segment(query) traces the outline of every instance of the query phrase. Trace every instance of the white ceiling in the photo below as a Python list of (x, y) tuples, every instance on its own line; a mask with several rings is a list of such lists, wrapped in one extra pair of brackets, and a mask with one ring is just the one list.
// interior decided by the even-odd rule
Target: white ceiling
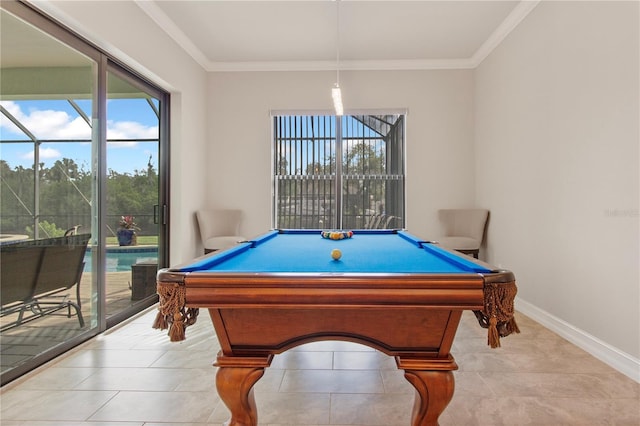
[(236, 1), (224, 0), (133, 0), (146, 13), (208, 71), (297, 70), (334, 70), (339, 62), (339, 69), (405, 69), (472, 68), (478, 65), (505, 36), (537, 5), (538, 1), (482, 0), (462, 1), (342, 0)]
[[(337, 0), (128, 0), (134, 2), (207, 71), (320, 70), (373, 70), (408, 69), (475, 68), (537, 4), (540, 0), (472, 0), (468, 1), (452, 0)], [(6, 13), (2, 13), (2, 67), (51, 66), (86, 64), (87, 60), (34, 28), (23, 25)]]

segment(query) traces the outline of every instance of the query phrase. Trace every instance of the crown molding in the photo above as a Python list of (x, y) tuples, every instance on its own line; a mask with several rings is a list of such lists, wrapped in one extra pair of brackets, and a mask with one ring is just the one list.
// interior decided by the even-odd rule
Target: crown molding
[(200, 66), (209, 72), (210, 62), (202, 52), (184, 33), (157, 5), (155, 1), (145, 0), (134, 0), (135, 4), (145, 13), (171, 38), (191, 56)]
[(491, 53), (524, 19), (540, 2), (542, 0), (522, 0), (503, 21), (496, 29), (478, 49), (470, 59), (471, 62), (474, 68), (480, 65)]
[(338, 68), (335, 61), (293, 61), (239, 62), (210, 62), (206, 68), (210, 72), (248, 72), (271, 71), (337, 71), (369, 71), (428, 70), (451, 69), (469, 69), (474, 68), (474, 64), (468, 59), (448, 59), (444, 60), (366, 60), (340, 61)]

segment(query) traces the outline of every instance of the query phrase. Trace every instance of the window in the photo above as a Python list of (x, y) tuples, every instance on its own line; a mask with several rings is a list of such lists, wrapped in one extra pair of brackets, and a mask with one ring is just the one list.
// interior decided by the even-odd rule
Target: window
[(291, 115), (277, 115), (273, 116), (274, 202), (274, 227), (282, 229), (343, 229), (404, 228), (405, 215), (404, 188), (404, 114), (382, 115), (309, 116)]

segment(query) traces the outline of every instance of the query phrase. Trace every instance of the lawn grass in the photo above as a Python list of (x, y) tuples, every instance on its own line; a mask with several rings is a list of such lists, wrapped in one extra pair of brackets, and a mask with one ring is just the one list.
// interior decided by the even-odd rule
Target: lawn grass
[[(158, 246), (158, 235), (137, 235), (137, 245), (145, 245)], [(106, 245), (118, 245), (117, 237), (106, 237)]]

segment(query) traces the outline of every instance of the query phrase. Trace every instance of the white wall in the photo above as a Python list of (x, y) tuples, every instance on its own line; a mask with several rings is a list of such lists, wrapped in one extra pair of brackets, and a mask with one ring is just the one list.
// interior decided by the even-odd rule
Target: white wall
[(186, 261), (201, 253), (197, 248), (199, 238), (194, 220), (194, 211), (204, 203), (207, 188), (206, 157), (201, 154), (206, 150), (207, 132), (207, 99), (203, 89), (206, 85), (207, 73), (133, 2), (89, 1), (54, 1), (33, 1), (37, 6), (135, 70), (151, 81), (171, 93), (171, 220), (171, 233), (170, 258), (172, 264)]
[[(440, 229), (435, 209), (444, 207), (467, 206), (473, 203), (474, 191), (473, 109), (473, 70), (454, 70), (448, 71), (342, 72), (340, 78), (345, 109), (407, 108), (407, 228), (425, 238), (438, 236)], [(208, 197), (212, 206), (243, 208), (246, 215), (242, 231), (245, 236), (252, 236), (268, 230), (271, 225), (271, 110), (307, 110), (332, 112), (330, 91), (335, 79), (335, 72), (245, 72), (241, 73), (212, 73), (209, 78), (208, 93), (210, 101), (209, 141), (210, 185)]]
[(476, 70), (476, 196), (478, 203), (491, 209), (491, 221), (487, 245), (488, 260), (512, 269), (518, 278), (520, 304), (545, 321), (572, 330), (579, 339), (592, 340), (606, 349), (635, 357), (635, 376), (640, 355), (639, 278), (639, 75), (638, 2), (542, 2)]

